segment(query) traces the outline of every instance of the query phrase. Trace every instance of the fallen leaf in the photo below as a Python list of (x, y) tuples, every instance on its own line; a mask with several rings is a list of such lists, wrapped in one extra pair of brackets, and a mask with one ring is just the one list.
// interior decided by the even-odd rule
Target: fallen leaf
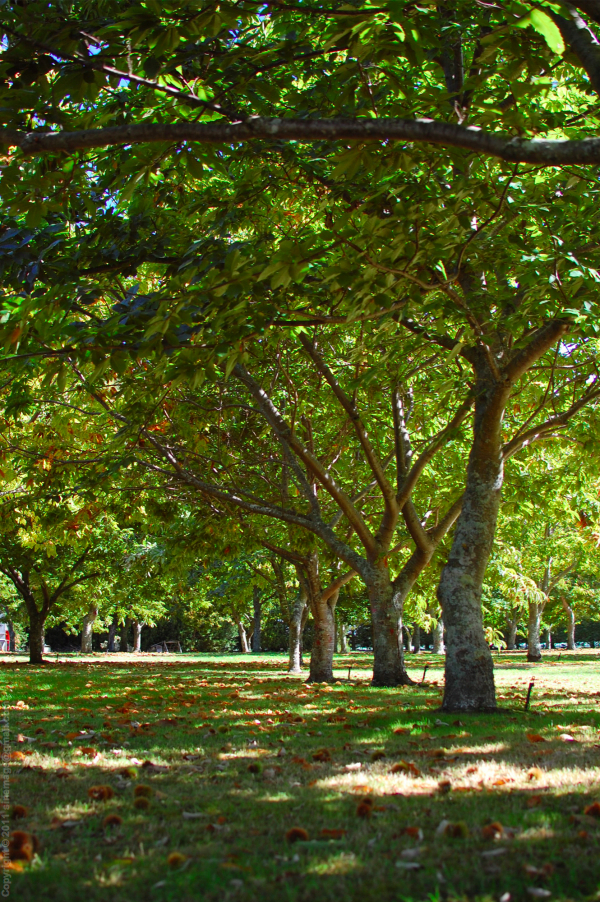
[(482, 828), (482, 835), (483, 839), (488, 840), (493, 840), (501, 837), (504, 833), (504, 829), (501, 823), (496, 821), (487, 825)]
[(591, 817), (600, 818), (600, 802), (597, 801), (589, 805), (584, 808), (584, 814)]
[(527, 740), (532, 743), (542, 743), (547, 741), (540, 735), (532, 733), (526, 734)]
[(333, 828), (323, 828), (321, 831), (321, 835), (325, 838), (335, 839), (339, 839), (346, 835), (347, 831), (343, 829)]
[(308, 831), (303, 828), (299, 827), (293, 827), (286, 832), (285, 836), (287, 843), (294, 843), (300, 841), (309, 841), (309, 836)]
[(414, 827), (410, 826), (402, 829), (401, 834), (408, 836), (419, 841), (423, 841), (423, 830), (419, 827)]

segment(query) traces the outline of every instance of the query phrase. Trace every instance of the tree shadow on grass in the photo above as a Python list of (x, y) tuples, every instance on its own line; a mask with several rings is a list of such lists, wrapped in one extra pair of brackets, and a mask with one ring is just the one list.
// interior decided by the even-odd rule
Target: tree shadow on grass
[[(43, 684), (28, 678), (19, 689), (31, 702), (29, 709), (11, 711), (14, 727), (39, 738), (40, 749), (15, 768), (14, 789), (32, 813), (22, 826), (38, 834), (42, 842), (41, 862), (15, 878), (15, 896), (21, 899), (61, 899), (160, 900), (225, 899), (356, 900), (450, 898), (497, 899), (508, 891), (513, 899), (590, 897), (598, 888), (599, 821), (582, 813), (598, 792), (598, 752), (587, 728), (598, 716), (575, 708), (559, 715), (578, 741), (559, 740), (553, 713), (510, 711), (501, 716), (442, 717), (423, 704), (439, 698), (439, 688), (376, 690), (362, 684), (307, 688), (265, 670), (264, 662), (255, 662), (260, 675), (244, 663), (235, 673), (223, 673), (218, 663), (177, 663), (164, 668), (127, 663), (118, 668), (79, 664), (42, 670)], [(114, 798), (104, 804), (88, 801), (89, 787), (104, 783), (113, 787)], [(149, 810), (134, 808), (134, 787), (142, 782), (152, 789)], [(288, 844), (285, 833), (295, 825), (307, 830), (310, 841)], [(120, 828), (104, 829), (102, 819), (111, 811), (123, 819)], [(181, 867), (169, 868), (166, 856), (176, 850), (186, 857)], [(88, 760), (81, 751), (84, 742), (101, 750), (101, 758)], [(369, 817), (356, 812), (363, 796), (373, 800)], [(76, 729), (96, 732), (90, 739), (66, 738)], [(497, 838), (486, 839), (482, 828), (496, 821)], [(346, 831), (338, 840), (323, 835), (322, 830)], [(404, 770), (389, 772), (403, 761), (419, 773)]]

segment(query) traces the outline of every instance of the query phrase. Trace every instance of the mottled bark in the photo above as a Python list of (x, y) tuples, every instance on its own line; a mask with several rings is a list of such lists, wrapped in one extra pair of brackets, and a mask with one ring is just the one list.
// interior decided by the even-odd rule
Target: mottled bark
[(567, 648), (570, 650), (576, 650), (575, 639), (575, 615), (573, 610), (564, 597), (561, 600), (561, 604), (567, 615)]
[(419, 653), (421, 648), (421, 629), (419, 625), (416, 625), (414, 630), (413, 637), (413, 648), (412, 646), (413, 653)]
[(372, 683), (376, 686), (389, 686), (406, 685), (412, 682), (406, 671), (404, 661), (404, 652), (399, 637), (403, 604), (410, 587), (404, 584), (393, 586), (387, 565), (381, 562), (370, 566), (364, 577), (367, 586), (370, 608), (373, 639), (374, 662)]
[(311, 610), (313, 617), (314, 636), (310, 662), (309, 682), (333, 682), (333, 663), (335, 620), (335, 607), (339, 595), (339, 591), (325, 600), (323, 594), (311, 601)]
[(305, 587), (301, 583), (297, 597), (293, 603), (290, 614), (289, 631), (289, 654), (288, 673), (301, 673), (302, 657), (301, 649), (303, 628), (306, 621), (306, 616), (308, 612), (308, 594)]
[(433, 647), (433, 654), (445, 654), (444, 637), (444, 624), (442, 618), (440, 617), (435, 625), (432, 629)]
[(81, 641), (81, 653), (92, 653), (93, 624), (98, 616), (98, 608), (95, 603), (91, 603), (86, 614), (83, 617)]
[(347, 626), (347, 625), (340, 617), (339, 622), (340, 653), (341, 654), (348, 654)]
[(261, 591), (258, 586), (253, 586), (253, 614), (252, 653), (257, 653), (261, 651), (261, 622), (262, 610)]
[(115, 614), (109, 627), (108, 634), (107, 651), (113, 653), (115, 652), (115, 641), (118, 628), (118, 622)]
[(542, 653), (540, 635), (542, 612), (542, 605), (535, 602), (530, 602), (528, 610), (528, 632), (527, 637), (528, 645), (527, 660), (532, 663), (539, 662), (542, 658)]
[(300, 585), (306, 593), (309, 608), (313, 618), (314, 635), (309, 672), (309, 682), (333, 682), (333, 662), (335, 627), (335, 610), (341, 587), (354, 577), (355, 571), (349, 571), (336, 579), (326, 589), (322, 588), (319, 570), (319, 554), (314, 550), (302, 563), (296, 566)]
[(518, 623), (518, 618), (516, 615), (507, 620), (506, 633), (507, 648), (510, 650), (514, 650), (516, 646)]
[(242, 653), (249, 653), (250, 650), (248, 641), (248, 637), (246, 629), (244, 625), (241, 621), (237, 621), (238, 634), (239, 634), (241, 650)]
[(133, 649), (134, 653), (141, 653), (141, 638), (142, 632), (143, 622), (138, 620), (133, 620)]
[(473, 438), (468, 464), (462, 509), (457, 521), (451, 549), (438, 586), (438, 600), (443, 611), (446, 631), (445, 689), (442, 709), (453, 712), (494, 710), (496, 705), (492, 657), (484, 634), (481, 598), (483, 580), (494, 538), (499, 508), (503, 476), (501, 424), (504, 408), (510, 392), (504, 383), (495, 381), (484, 362), (478, 359), (474, 364), (477, 375)]

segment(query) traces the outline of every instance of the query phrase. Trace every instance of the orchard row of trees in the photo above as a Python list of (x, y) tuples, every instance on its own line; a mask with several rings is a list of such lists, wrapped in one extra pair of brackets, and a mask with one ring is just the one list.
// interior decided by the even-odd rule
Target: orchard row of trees
[[(4, 218), (0, 241), (3, 301), (3, 467), (5, 471), (5, 574), (29, 608), (32, 624), (68, 593), (84, 592), (116, 540), (147, 574), (148, 545), (164, 553), (163, 571), (190, 589), (193, 570), (266, 553), (290, 628), (290, 666), (296, 668), (307, 610), (314, 620), (311, 679), (331, 680), (335, 609), (341, 591), (366, 597), (373, 640), (373, 683), (383, 686), (407, 684), (401, 619), (412, 606), (446, 627), (446, 710), (493, 710), (496, 702), (487, 624), (512, 623), (527, 609), (530, 658), (540, 657), (539, 627), (548, 604), (595, 606), (598, 535), (598, 226), (597, 141), (600, 7), (597, 3), (421, 4), (320, 3), (131, 2), (27, 4), (2, 11), (0, 82), (6, 151), (0, 181)], [(52, 587), (40, 561), (27, 568), (18, 555), (50, 554), (57, 549)], [(233, 604), (235, 592), (223, 589), (223, 604)]]

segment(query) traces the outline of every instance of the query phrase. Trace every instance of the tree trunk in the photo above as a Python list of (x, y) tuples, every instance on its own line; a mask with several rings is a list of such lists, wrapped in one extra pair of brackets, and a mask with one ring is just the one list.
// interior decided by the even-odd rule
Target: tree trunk
[(410, 651), (412, 648), (412, 633), (407, 625), (402, 625), (399, 630), (399, 637), (403, 633), (406, 639), (405, 643), (402, 647), (407, 649)]
[(570, 650), (576, 650), (575, 639), (575, 616), (573, 610), (564, 597), (561, 600), (562, 605), (567, 615), (567, 648)]
[(319, 558), (317, 552), (313, 552), (308, 559), (305, 566), (297, 568), (298, 575), (307, 597), (310, 610), (313, 617), (314, 629), (313, 643), (309, 668), (308, 682), (333, 682), (333, 662), (335, 619), (335, 608), (339, 594), (339, 589), (335, 592), (326, 595), (322, 589), (319, 571)]
[(419, 653), (421, 646), (421, 630), (419, 625), (416, 625), (414, 630), (413, 637), (413, 653)]
[(496, 382), (490, 374), (485, 360), (478, 358), (474, 364), (477, 376), (475, 391), (474, 436), (469, 458), (462, 508), (456, 523), (451, 549), (438, 586), (438, 600), (443, 611), (446, 633), (445, 689), (442, 709), (451, 712), (496, 710), (496, 703), (492, 656), (484, 635), (481, 597), (483, 580), (494, 538), (499, 508), (503, 475), (501, 423), (505, 405), (510, 393), (510, 385)]
[(141, 653), (141, 638), (142, 632), (143, 622), (138, 620), (133, 620), (133, 649), (134, 653)]
[(542, 612), (542, 606), (534, 602), (530, 602), (528, 612), (528, 645), (527, 662), (539, 662), (542, 658), (542, 654), (540, 638), (540, 631)]
[(35, 613), (29, 610), (29, 623), (30, 627), (29, 634), (29, 663), (34, 664), (44, 664), (43, 655), (45, 641), (45, 631), (44, 626), (46, 617), (41, 612), (37, 611)]
[(311, 608), (314, 624), (314, 633), (309, 672), (309, 682), (333, 682), (333, 664), (335, 621), (335, 607), (340, 592), (336, 592), (325, 601), (322, 594), (312, 601)]
[(304, 667), (304, 661), (303, 652), (304, 648), (303, 644), (304, 636), (304, 630), (309, 617), (310, 609), (309, 605), (307, 603), (303, 612), (301, 621), (300, 638), (300, 668)]
[(130, 618), (126, 618), (121, 628), (120, 636), (121, 640), (120, 645), (120, 652), (128, 652), (129, 648), (128, 638), (130, 622)]
[(289, 654), (288, 673), (301, 673), (302, 657), (301, 651), (302, 635), (308, 604), (308, 596), (305, 588), (301, 583), (299, 587), (298, 595), (292, 606), (289, 627)]
[(444, 628), (443, 619), (440, 617), (432, 630), (433, 646), (433, 654), (445, 654), (444, 639)]
[(340, 653), (344, 655), (348, 654), (347, 627), (346, 623), (340, 619), (339, 624), (340, 649)]
[(252, 652), (257, 653), (261, 651), (261, 618), (262, 610), (261, 591), (259, 587), (255, 585), (253, 588), (253, 608), (254, 614), (252, 640)]
[(409, 590), (404, 584), (392, 586), (388, 566), (380, 562), (371, 565), (364, 577), (369, 596), (373, 641), (374, 660), (372, 685), (377, 686), (390, 686), (406, 685), (412, 683), (405, 669), (403, 648), (399, 638), (399, 633), (404, 600)]
[(546, 646), (548, 650), (552, 650), (552, 632), (551, 627), (547, 627), (546, 630)]
[(248, 640), (247, 632), (245, 627), (241, 621), (237, 621), (238, 632), (240, 640), (241, 652), (245, 654), (250, 651)]
[(507, 648), (510, 650), (514, 650), (516, 646), (518, 623), (518, 618), (516, 615), (507, 621), (506, 638), (507, 636)]
[(8, 630), (10, 647), (10, 651), (16, 651), (16, 635), (13, 622), (9, 617), (7, 620), (7, 626)]
[(94, 622), (98, 616), (98, 608), (95, 603), (91, 603), (86, 614), (85, 614), (83, 618), (81, 642), (81, 653), (88, 654), (92, 652), (92, 648), (93, 626)]
[(107, 652), (115, 653), (115, 640), (117, 632), (118, 626), (116, 615), (115, 615), (110, 625), (109, 626), (108, 635)]

